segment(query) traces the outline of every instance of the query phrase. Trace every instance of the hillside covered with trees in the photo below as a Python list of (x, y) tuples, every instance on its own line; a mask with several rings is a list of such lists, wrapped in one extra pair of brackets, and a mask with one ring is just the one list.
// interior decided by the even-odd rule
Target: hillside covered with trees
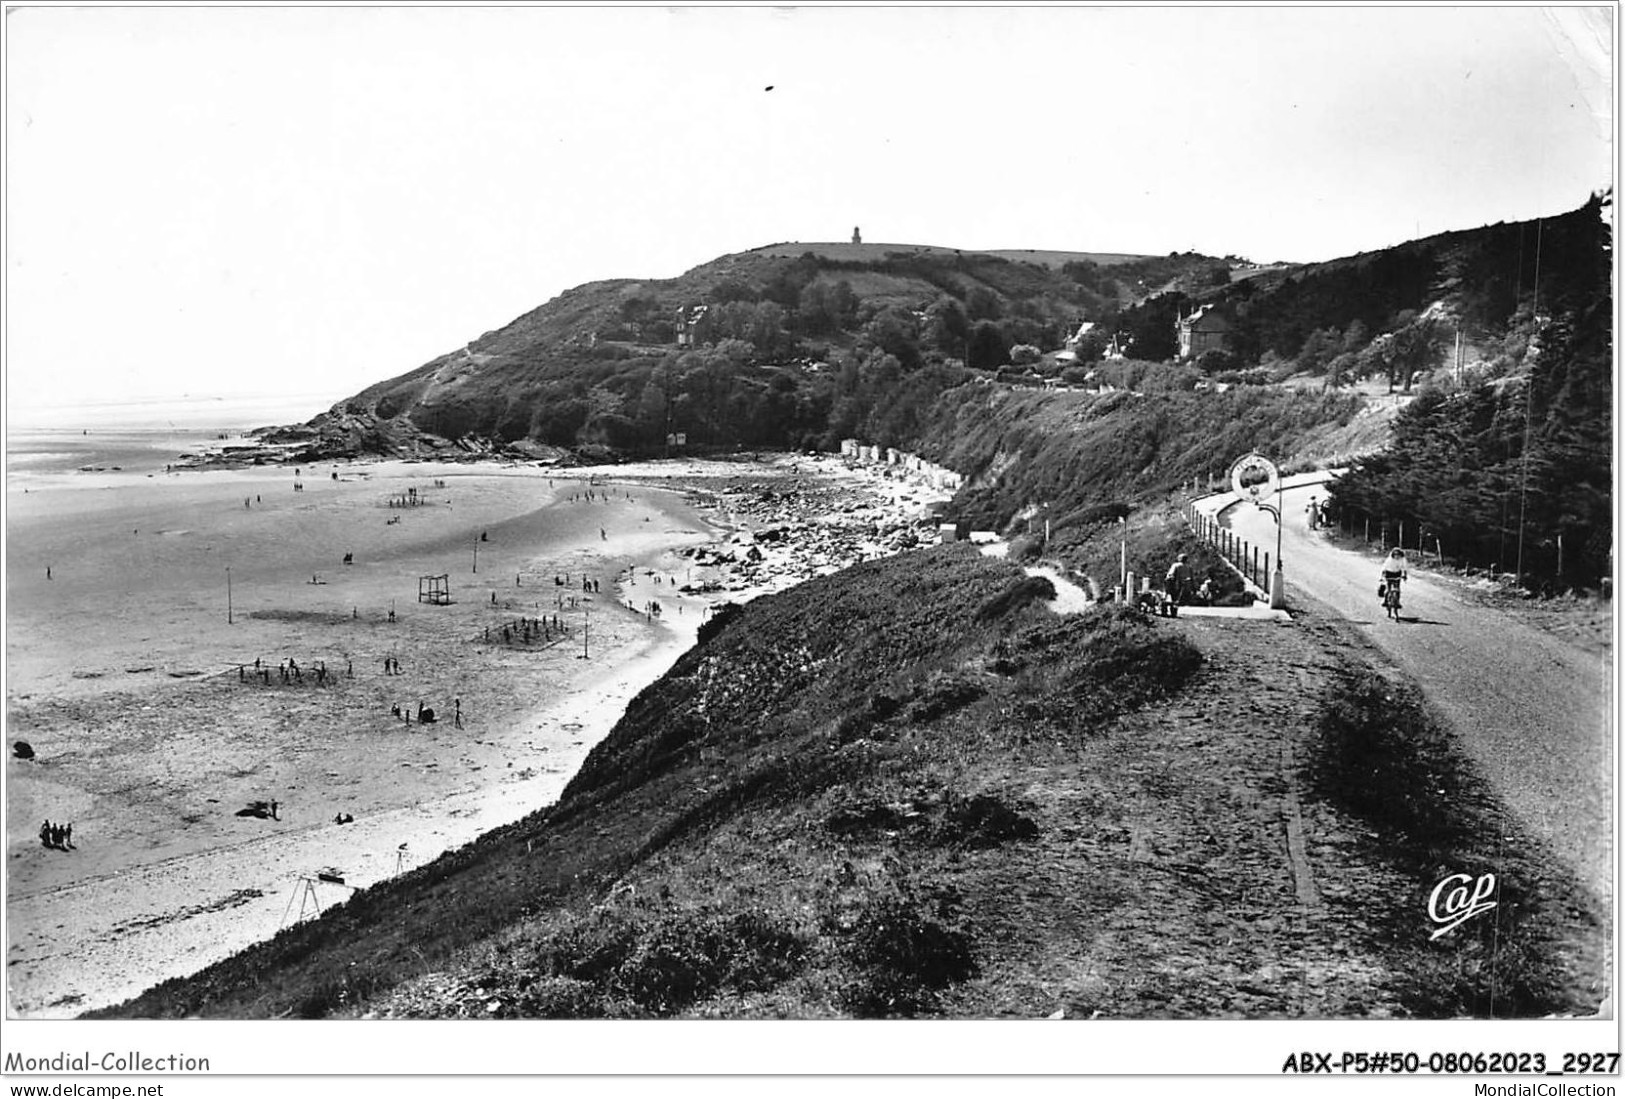
[[(1612, 572), (1613, 328), (1611, 229), (1599, 198), (1574, 215), (1543, 225), (1536, 238), (1542, 256), (1540, 281), (1497, 283), (1490, 277), (1492, 258), (1510, 258), (1513, 234), (1497, 233), (1477, 252), (1463, 247), (1451, 252), (1450, 285), (1458, 287), (1463, 326), (1495, 339), (1495, 354), (1475, 383), (1427, 386), (1397, 420), (1391, 445), (1356, 465), (1332, 490), (1334, 513), (1370, 519), (1393, 542), (1403, 522), (1420, 547), (1551, 590), (1594, 586)], [(1494, 310), (1509, 309), (1499, 325), (1489, 325)]]
[[(886, 245), (773, 246), (721, 258), (671, 280), (616, 280), (580, 286), (455, 352), (359, 393), (286, 437), (304, 444), (306, 459), (357, 453), (418, 453), (457, 442), (478, 452), (600, 461), (625, 456), (725, 453), (740, 449), (835, 449), (845, 437), (925, 454), (973, 479), (957, 510), (1003, 529), (1017, 514), (1044, 507), (1067, 527), (1161, 492), (1254, 447), (1287, 459), (1349, 424), (1365, 403), (1339, 391), (1374, 375), (1402, 394), (1422, 387), (1389, 448), (1366, 441), (1364, 460), (1340, 486), (1334, 506), (1423, 536), (1428, 550), (1546, 580), (1594, 584), (1611, 562), (1611, 196), (1599, 194), (1563, 216), (1444, 234), (1322, 264), (1257, 268), (1236, 257), (1035, 255), (1031, 261), (1001, 255)], [(1224, 318), (1227, 346), (1180, 361), (1177, 322), (1201, 308)]]
[(834, 447), (845, 436), (867, 429), (870, 412), (891, 403), (919, 404), (970, 378), (965, 369), (992, 373), (1057, 347), (1087, 318), (1102, 326), (1146, 289), (1224, 263), (1206, 256), (1110, 257), (1110, 264), (1079, 258), (1059, 268), (988, 254), (859, 245), (786, 254), (794, 246), (775, 246), (721, 258), (671, 280), (616, 280), (580, 286), (457, 351), (351, 397), (312, 423), (326, 452), (389, 451), (424, 438), (473, 439), (505, 448), (552, 447), (597, 454), (662, 455), (669, 436), (683, 435), (688, 452), (724, 452), (740, 447)]

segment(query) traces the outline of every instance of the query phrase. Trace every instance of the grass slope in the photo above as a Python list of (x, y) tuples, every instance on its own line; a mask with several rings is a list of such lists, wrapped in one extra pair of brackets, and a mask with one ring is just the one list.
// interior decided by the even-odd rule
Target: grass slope
[[(187, 980), (171, 982), (106, 1015), (470, 1017), (1037, 1017), (1381, 1017), (1586, 1011), (1601, 997), (1596, 904), (1509, 823), (1411, 693), (1348, 654), (1358, 643), (1312, 617), (1290, 627), (1196, 619), (1149, 619), (1115, 607), (1061, 619), (1042, 604), (1049, 585), (958, 544), (870, 563), (739, 608), (638, 698), (551, 811), (504, 829)], [(1431, 942), (1425, 896), (1443, 873), (1490, 866), (1510, 884), (1496, 916)]]

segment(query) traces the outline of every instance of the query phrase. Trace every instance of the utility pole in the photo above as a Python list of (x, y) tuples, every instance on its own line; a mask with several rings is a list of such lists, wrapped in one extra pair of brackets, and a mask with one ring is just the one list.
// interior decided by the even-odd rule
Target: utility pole
[(233, 624), (234, 620), (233, 616), (232, 601), (231, 574), (231, 569), (229, 565), (225, 567), (228, 593), (228, 624)]
[[(1532, 366), (1525, 378), (1526, 394), (1525, 422), (1521, 463), (1520, 504), (1517, 541), (1516, 583), (1522, 585), (1522, 568), (1530, 452), (1532, 436), (1532, 403), (1534, 376)], [(1532, 302), (1532, 321), (1535, 326), (1534, 334), (1531, 340), (1531, 349), (1538, 358), (1542, 333), (1538, 303), (1543, 221), (1537, 221), (1537, 234)]]
[(473, 544), (473, 563), (472, 572), (477, 575), (477, 563), (479, 539), (476, 535)]
[(590, 609), (584, 608), (583, 639), (583, 650), (582, 659), (586, 660), (590, 659), (589, 652)]

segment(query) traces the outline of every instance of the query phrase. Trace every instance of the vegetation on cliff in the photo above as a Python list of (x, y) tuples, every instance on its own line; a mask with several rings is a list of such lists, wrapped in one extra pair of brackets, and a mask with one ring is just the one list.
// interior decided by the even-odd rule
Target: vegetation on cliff
[[(453, 353), (346, 400), (310, 426), (306, 458), (362, 450), (401, 453), (455, 441), (471, 454), (643, 456), (756, 448), (834, 450), (845, 437), (921, 453), (972, 479), (955, 511), (975, 525), (1009, 530), (1017, 516), (1048, 519), (1054, 551), (1074, 565), (1098, 550), (1068, 551), (1093, 540), (1136, 499), (1149, 500), (1252, 449), (1280, 458), (1365, 459), (1334, 493), (1342, 515), (1360, 515), (1471, 565), (1521, 566), (1529, 582), (1593, 584), (1607, 569), (1611, 544), (1611, 243), (1602, 194), (1563, 216), (1452, 233), (1322, 264), (1257, 268), (1236, 258), (962, 253), (946, 249), (853, 245), (777, 245), (721, 258), (669, 281), (609, 281), (579, 287)], [(1374, 374), (1402, 392), (1425, 381), (1393, 444), (1364, 428), (1369, 405), (1344, 387)], [(1200, 307), (1226, 317), (1228, 347), (1174, 364), (1176, 320)], [(1094, 324), (1063, 361), (1050, 355), (1086, 319)], [(1472, 368), (1452, 371), (1444, 356), (1458, 343)], [(1070, 384), (1061, 393), (1030, 388), (1041, 376)], [(1113, 338), (1135, 358), (1101, 360)]]
[(1560, 220), (1542, 238), (1554, 269), (1518, 301), (1521, 311), (1504, 333), (1489, 377), (1475, 385), (1439, 384), (1425, 389), (1397, 420), (1391, 445), (1354, 467), (1332, 490), (1333, 516), (1370, 520), (1386, 541), (1397, 541), (1403, 523), (1407, 546), (1445, 554), (1468, 565), (1516, 574), (1521, 582), (1545, 588), (1593, 587), (1612, 572), (1613, 386), (1611, 229), (1594, 203), (1579, 216)]
[[(554, 807), (352, 899), (194, 977), (162, 986), (105, 1015), (495, 1018), (793, 1017), (1429, 1017), (1587, 1010), (1596, 999), (1595, 905), (1507, 820), (1416, 701), (1347, 659), (1347, 640), (1313, 621), (1263, 638), (1256, 625), (1147, 618), (1115, 605), (1064, 618), (1047, 609), (1048, 584), (957, 544), (873, 562), (742, 606), (637, 699)], [(1518, 892), (1495, 930), (1432, 943), (1419, 916), (1400, 919), (1394, 897), (1422, 896), (1444, 868), (1488, 861), (1510, 877), (1537, 873), (1542, 887)], [(1284, 849), (1278, 835), (1288, 816), (1306, 837), (1301, 853)], [(1417, 833), (1412, 794), (1426, 788), (1426, 828)], [(1366, 794), (1403, 790), (1401, 803)]]

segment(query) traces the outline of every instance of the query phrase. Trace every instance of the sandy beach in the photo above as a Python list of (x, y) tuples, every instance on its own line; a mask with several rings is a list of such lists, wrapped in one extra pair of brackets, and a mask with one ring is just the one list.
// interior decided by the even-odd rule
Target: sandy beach
[[(634, 695), (688, 647), (710, 604), (776, 589), (861, 556), (893, 551), (935, 495), (831, 459), (783, 458), (761, 463), (678, 462), (564, 471), (517, 465), (383, 462), (200, 472), (115, 471), (32, 474), (8, 482), (6, 902), (8, 1012), (19, 1017), (62, 1017), (121, 1001), (164, 979), (192, 972), (362, 888), (549, 804)], [(43, 820), (73, 824), (72, 850), (45, 847), (38, 833)], [(420, 577), (446, 576), (448, 604), (419, 602)], [(804, 491), (777, 494), (760, 486), (788, 475)], [(253, 804), (276, 801), (276, 816), (243, 815)], [(780, 537), (758, 544), (750, 531), (775, 524)], [(832, 541), (821, 533), (837, 513), (846, 533)], [(420, 704), (436, 711), (433, 724), (414, 721)], [(27, 742), (35, 757), (17, 758), (16, 741)]]

